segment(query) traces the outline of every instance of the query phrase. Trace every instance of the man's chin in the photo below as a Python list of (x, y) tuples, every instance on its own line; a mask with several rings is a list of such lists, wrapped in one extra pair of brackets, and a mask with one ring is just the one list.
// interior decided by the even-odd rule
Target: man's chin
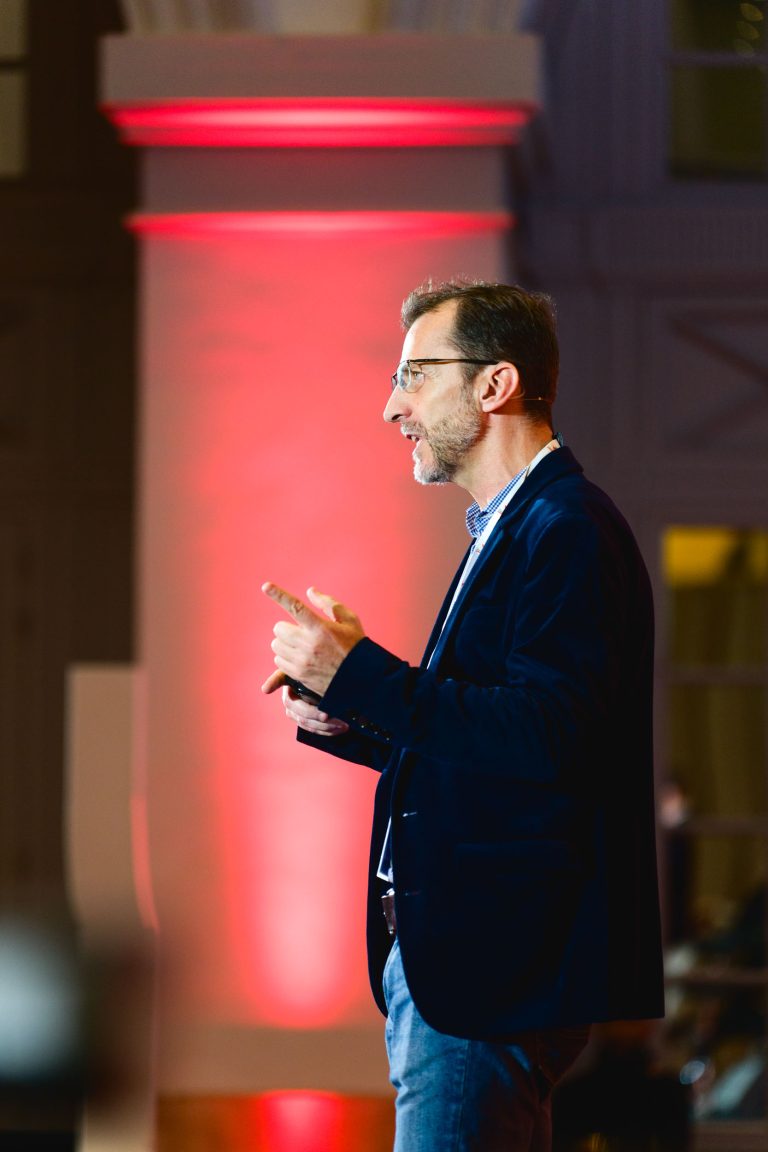
[(449, 482), (450, 478), (443, 473), (435, 470), (429, 470), (422, 467), (416, 462), (413, 473), (415, 481), (423, 486), (432, 485), (443, 485)]

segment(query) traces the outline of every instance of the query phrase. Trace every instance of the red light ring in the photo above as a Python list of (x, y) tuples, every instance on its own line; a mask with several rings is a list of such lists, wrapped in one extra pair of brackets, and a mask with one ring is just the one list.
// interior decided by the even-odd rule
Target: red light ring
[(103, 110), (115, 125), (126, 143), (144, 146), (244, 147), (469, 146), (493, 146), (513, 144), (536, 109), (534, 105), (522, 102), (505, 104), (465, 103), (429, 100), (396, 100), (302, 99), (276, 99), (183, 101), (106, 105)]
[(473, 213), (469, 212), (368, 211), (356, 212), (268, 212), (230, 212), (135, 214), (127, 219), (129, 229), (140, 234), (186, 236), (190, 237), (234, 233), (330, 236), (383, 233), (449, 235), (511, 231), (515, 225), (515, 215), (508, 212)]

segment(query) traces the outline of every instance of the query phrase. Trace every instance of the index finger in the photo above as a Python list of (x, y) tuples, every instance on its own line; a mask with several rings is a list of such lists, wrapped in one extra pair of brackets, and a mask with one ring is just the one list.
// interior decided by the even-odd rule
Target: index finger
[(318, 615), (299, 598), (291, 594), (272, 582), (267, 582), (262, 585), (262, 591), (288, 613), (298, 624), (307, 624), (317, 621)]

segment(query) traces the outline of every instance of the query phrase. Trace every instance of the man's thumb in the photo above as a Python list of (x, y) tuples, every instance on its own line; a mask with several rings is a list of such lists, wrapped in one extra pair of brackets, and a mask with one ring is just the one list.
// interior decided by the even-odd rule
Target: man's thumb
[(314, 607), (320, 610), (330, 619), (339, 623), (345, 623), (356, 619), (355, 615), (343, 604), (330, 595), (311, 587), (307, 591), (307, 595)]

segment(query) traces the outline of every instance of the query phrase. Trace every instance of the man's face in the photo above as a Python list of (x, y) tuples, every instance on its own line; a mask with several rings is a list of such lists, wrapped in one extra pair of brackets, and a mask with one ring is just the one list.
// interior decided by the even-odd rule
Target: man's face
[[(462, 364), (423, 365), (423, 381), (416, 391), (405, 392), (396, 386), (384, 411), (385, 420), (399, 424), (402, 433), (413, 442), (414, 477), (421, 484), (459, 483), (474, 449), (483, 437), (484, 422), (472, 390), (464, 384)], [(400, 360), (452, 358), (460, 355), (451, 341), (456, 302), (450, 301), (419, 317), (406, 334)]]

